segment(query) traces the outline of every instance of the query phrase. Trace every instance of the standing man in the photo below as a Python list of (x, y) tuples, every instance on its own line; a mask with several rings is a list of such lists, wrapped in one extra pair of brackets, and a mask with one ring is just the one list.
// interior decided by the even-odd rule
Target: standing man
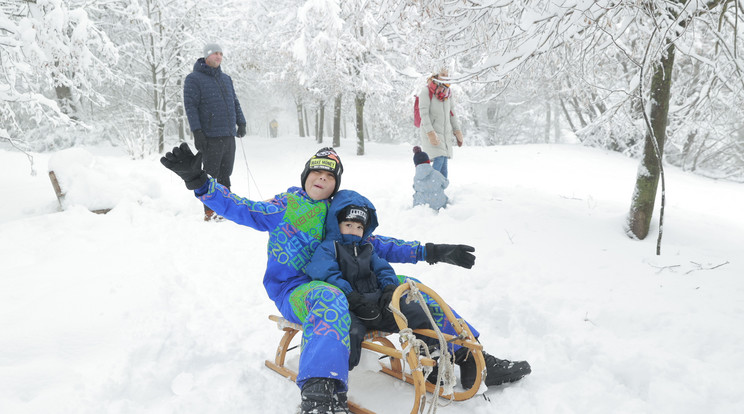
[[(243, 138), (246, 134), (246, 122), (230, 76), (222, 72), (220, 67), (223, 57), (222, 49), (218, 44), (210, 43), (203, 48), (203, 57), (198, 59), (194, 65), (193, 70), (186, 78), (184, 84), (184, 106), (197, 150), (203, 154), (203, 169), (219, 183), (230, 189), (230, 179), (233, 169), (236, 146), (234, 137)], [(218, 217), (205, 204), (204, 209), (206, 222)]]

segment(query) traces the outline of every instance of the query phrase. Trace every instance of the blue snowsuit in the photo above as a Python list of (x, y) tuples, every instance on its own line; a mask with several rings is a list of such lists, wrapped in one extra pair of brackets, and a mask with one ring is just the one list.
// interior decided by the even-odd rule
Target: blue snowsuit
[[(378, 222), (374, 205), (366, 198), (356, 192), (348, 190), (341, 190), (333, 197), (326, 222), (326, 237), (315, 252), (306, 270), (311, 279), (327, 282), (339, 288), (347, 295), (353, 291), (360, 293), (366, 301), (378, 305), (381, 311), (381, 316), (375, 320), (369, 321), (361, 320), (352, 310), (351, 314), (349, 368), (351, 369), (359, 363), (361, 355), (361, 345), (368, 330), (378, 330), (388, 332), (398, 332), (398, 327), (391, 312), (382, 297), (382, 291), (388, 286), (398, 286), (401, 281), (389, 263), (376, 254), (371, 243), (363, 241), (376, 229)], [(362, 206), (368, 208), (369, 220), (364, 229), (363, 237), (340, 233), (337, 216), (348, 205)], [(401, 300), (398, 307), (406, 317), (409, 327), (413, 329), (426, 328), (431, 329), (431, 324), (426, 314), (418, 303)], [(420, 338), (428, 342), (430, 338)]]
[(448, 198), (443, 190), (448, 186), (449, 182), (440, 172), (436, 170), (428, 163), (420, 163), (416, 167), (413, 186), (414, 190), (413, 199), (413, 205), (428, 204), (433, 210), (438, 210), (447, 206)]
[[(345, 296), (341, 290), (325, 282), (313, 281), (305, 272), (306, 266), (324, 236), (324, 227), (329, 201), (314, 201), (300, 187), (292, 187), (268, 201), (252, 201), (238, 196), (211, 177), (206, 185), (194, 191), (199, 200), (218, 214), (236, 223), (269, 233), (267, 265), (263, 280), (265, 290), (285, 319), (303, 325), (302, 349), (297, 383), (300, 389), (307, 379), (315, 377), (335, 378), (346, 387), (348, 379), (349, 333), (350, 317)], [(424, 247), (418, 242), (408, 242), (381, 236), (371, 241), (378, 252), (391, 261), (414, 263), (424, 259)]]
[[(307, 264), (324, 237), (324, 228), (329, 200), (314, 201), (300, 187), (293, 187), (267, 201), (254, 201), (238, 196), (211, 177), (206, 184), (193, 192), (199, 200), (218, 214), (236, 223), (269, 233), (267, 265), (263, 280), (265, 290), (285, 319), (303, 325), (302, 350), (296, 383), (301, 388), (307, 379), (315, 377), (331, 378), (339, 380), (343, 387), (336, 392), (346, 391), (348, 386), (349, 328), (351, 321), (346, 298), (341, 290), (325, 282), (312, 280), (306, 273)], [(388, 262), (413, 263), (425, 259), (425, 250), (419, 241), (409, 242), (382, 236), (371, 236), (366, 239), (373, 245), (376, 253)], [(435, 312), (435, 318), (441, 318), (441, 312)]]

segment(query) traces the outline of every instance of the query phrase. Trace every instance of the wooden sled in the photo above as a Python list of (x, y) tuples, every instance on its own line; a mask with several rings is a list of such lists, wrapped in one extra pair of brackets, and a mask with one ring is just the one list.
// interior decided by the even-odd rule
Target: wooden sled
[[(399, 350), (387, 337), (393, 333), (369, 331), (362, 344), (362, 348), (389, 356), (389, 367), (381, 362), (382, 372), (413, 385), (415, 394), (411, 414), (423, 413), (426, 405), (426, 392), (434, 393), (437, 387), (434, 383), (427, 383), (420, 366), (435, 366), (437, 361), (421, 355), (417, 346), (410, 346), (404, 336), (400, 336), (401, 346)], [(458, 344), (471, 350), (482, 351), (482, 346), (476, 340), (466, 324), (456, 318), (447, 304), (433, 290), (422, 284), (408, 281), (399, 286), (393, 294), (392, 305), (398, 310), (401, 296), (415, 288), (428, 295), (439, 304), (445, 316), (458, 334), (457, 336), (442, 334), (448, 343)], [(276, 322), (279, 329), (285, 332), (278, 345), (274, 361), (266, 360), (264, 365), (291, 380), (296, 381), (297, 373), (285, 366), (287, 352), (291, 349), (290, 344), (297, 333), (302, 331), (302, 326), (288, 321), (280, 316), (270, 315), (269, 319)], [(473, 352), (470, 357), (476, 359), (477, 375), (472, 387), (463, 391), (445, 395), (443, 389), (439, 387), (439, 396), (445, 399), (457, 401), (467, 400), (476, 394), (485, 375), (485, 363), (482, 352)], [(349, 409), (356, 414), (373, 414), (375, 413), (349, 401)], [(415, 329), (414, 333), (437, 339), (436, 331), (429, 329)], [(408, 329), (404, 321), (394, 310), (394, 316), (400, 330)], [(403, 360), (412, 368), (410, 373), (403, 370)]]

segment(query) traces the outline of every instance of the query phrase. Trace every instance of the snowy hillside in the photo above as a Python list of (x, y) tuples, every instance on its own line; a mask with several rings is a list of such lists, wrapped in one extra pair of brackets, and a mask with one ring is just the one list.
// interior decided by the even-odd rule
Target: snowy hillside
[[(457, 148), (450, 164), (450, 207), (438, 214), (422, 206), (411, 208), (413, 167), (411, 146), (367, 143), (365, 157), (356, 156), (355, 142), (346, 139), (338, 149), (346, 169), (340, 187), (359, 191), (377, 205), (381, 234), (430, 242), (470, 244), (476, 248), (476, 266), (469, 270), (443, 264), (394, 265), (398, 273), (415, 276), (431, 286), (481, 331), (484, 348), (496, 357), (529, 360), (534, 373), (517, 384), (489, 389), (484, 396), (438, 408), (438, 413), (654, 413), (732, 413), (744, 410), (744, 341), (743, 322), (744, 185), (710, 180), (667, 167), (667, 207), (661, 256), (655, 256), (657, 216), (648, 240), (632, 241), (622, 231), (639, 162), (614, 153), (577, 146), (543, 145)], [(162, 167), (155, 156), (134, 162), (116, 148), (86, 148), (93, 158), (86, 161), (97, 178), (76, 193), (79, 204), (105, 192), (114, 210), (103, 216), (77, 204), (60, 213), (46, 170), (52, 154), (35, 154), (36, 176), (30, 176), (26, 156), (0, 148), (5, 180), (0, 181), (0, 363), (0, 413), (294, 413), (300, 401), (297, 387), (262, 365), (272, 356), (282, 333), (266, 317), (277, 312), (262, 287), (267, 235), (232, 223), (203, 223), (201, 205), (176, 176)], [(240, 195), (262, 200), (297, 184), (305, 160), (320, 147), (313, 139), (247, 137), (239, 143), (232, 189)], [(379, 413), (409, 413), (414, 393), (409, 385), (373, 371), (375, 362), (371, 353), (351, 376), (351, 399)], [(296, 350), (289, 364), (297, 364)]]

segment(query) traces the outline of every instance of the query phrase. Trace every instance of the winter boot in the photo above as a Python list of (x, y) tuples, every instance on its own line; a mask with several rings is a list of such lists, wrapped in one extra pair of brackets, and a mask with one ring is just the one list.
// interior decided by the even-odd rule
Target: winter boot
[(212, 210), (208, 208), (205, 205), (204, 210), (205, 210), (204, 221), (207, 222), (221, 222), (225, 220), (224, 217), (217, 214)]
[[(485, 386), (494, 386), (509, 382), (514, 382), (531, 373), (531, 366), (525, 361), (518, 361), (514, 362), (506, 360), (499, 359), (483, 351), (483, 355), (485, 360), (486, 373)], [(460, 368), (461, 386), (467, 390), (473, 386), (477, 373), (477, 368), (474, 358), (469, 354), (468, 349), (463, 347), (455, 352), (455, 362)]]
[(435, 360), (438, 363), (432, 367), (432, 370), (426, 380), (430, 383), (435, 384), (438, 376), (439, 368), (439, 363), (441, 356), (439, 349), (432, 347), (430, 351), (431, 358)]
[(335, 394), (334, 395), (334, 407), (335, 413), (351, 413), (348, 406), (347, 392), (340, 392)]
[(207, 207), (205, 205), (204, 208), (204, 221), (207, 222), (211, 221), (211, 220), (217, 216), (215, 212)]
[(348, 413), (348, 405), (346, 399), (346, 393), (334, 394), (336, 387), (336, 380), (328, 378), (309, 378), (302, 387), (301, 396), (301, 414), (325, 414)]

